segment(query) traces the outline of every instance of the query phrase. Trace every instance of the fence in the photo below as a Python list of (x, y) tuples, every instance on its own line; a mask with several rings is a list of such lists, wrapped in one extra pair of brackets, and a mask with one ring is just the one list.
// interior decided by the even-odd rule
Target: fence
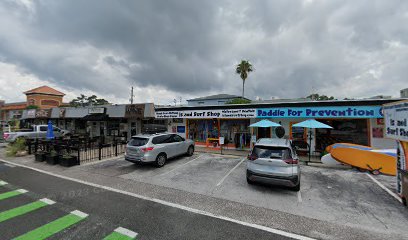
[(91, 139), (64, 139), (42, 140), (37, 139), (35, 140), (27, 140), (26, 143), (28, 151), (28, 154), (34, 154), (38, 152), (44, 152), (49, 153), (55, 151), (57, 155), (69, 155), (77, 157), (78, 165), (85, 163), (112, 157), (117, 156), (124, 153), (126, 146), (126, 142), (120, 141), (115, 141), (108, 143), (103, 144)]

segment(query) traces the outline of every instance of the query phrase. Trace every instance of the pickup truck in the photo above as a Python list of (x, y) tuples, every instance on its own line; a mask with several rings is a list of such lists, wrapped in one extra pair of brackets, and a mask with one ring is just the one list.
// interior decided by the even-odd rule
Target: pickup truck
[[(30, 129), (22, 130), (15, 132), (6, 132), (3, 134), (3, 138), (4, 138), (6, 142), (13, 142), (17, 140), (18, 138), (29, 139), (45, 139), (47, 134), (48, 125), (35, 125)], [(70, 134), (70, 132), (66, 130), (63, 130), (57, 127), (53, 127), (54, 135), (56, 137), (60, 137), (65, 136)]]

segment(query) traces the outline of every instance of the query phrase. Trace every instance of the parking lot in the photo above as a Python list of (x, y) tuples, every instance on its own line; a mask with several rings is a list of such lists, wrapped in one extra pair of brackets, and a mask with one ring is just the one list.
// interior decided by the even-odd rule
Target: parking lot
[[(362, 173), (349, 169), (334, 169), (302, 165), (301, 189), (298, 193), (289, 189), (263, 185), (250, 185), (246, 183), (245, 172), (246, 160), (241, 157), (226, 156), (204, 153), (198, 153), (191, 157), (184, 157), (173, 160), (160, 169), (150, 165), (138, 165), (119, 159), (101, 162), (81, 167), (83, 171), (101, 174), (107, 176), (114, 176), (126, 180), (151, 184), (203, 195), (232, 201), (263, 208), (281, 211), (287, 213), (359, 228), (380, 233), (385, 232), (395, 232), (408, 236), (404, 226), (408, 220), (408, 211), (394, 198), (377, 185), (366, 173)], [(390, 177), (381, 176), (380, 180), (390, 179)]]

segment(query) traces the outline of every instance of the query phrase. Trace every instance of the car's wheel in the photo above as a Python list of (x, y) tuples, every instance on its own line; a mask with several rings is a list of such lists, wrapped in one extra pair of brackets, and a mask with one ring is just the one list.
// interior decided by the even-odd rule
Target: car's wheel
[(292, 188), (292, 190), (297, 192), (300, 191), (300, 181), (296, 186)]
[(194, 146), (189, 146), (188, 151), (187, 149), (187, 154), (188, 156), (192, 156), (194, 153)]
[(155, 163), (157, 167), (163, 167), (165, 165), (167, 158), (165, 154), (163, 153), (159, 154), (156, 158), (156, 159)]
[(407, 207), (407, 200), (404, 196), (402, 199), (402, 202), (405, 207), (406, 205)]

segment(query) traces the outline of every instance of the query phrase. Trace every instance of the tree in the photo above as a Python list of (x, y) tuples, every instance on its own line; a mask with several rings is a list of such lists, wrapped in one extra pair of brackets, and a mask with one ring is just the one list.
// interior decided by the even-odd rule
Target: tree
[(93, 106), (98, 105), (105, 105), (110, 103), (107, 100), (99, 98), (95, 95), (92, 95), (88, 97), (83, 94), (80, 94), (80, 96), (70, 102), (70, 106), (77, 107)]
[(247, 79), (249, 72), (253, 72), (253, 67), (251, 63), (247, 60), (241, 60), (241, 61), (236, 67), (236, 73), (239, 74), (243, 82), (242, 95), (243, 98), (244, 96), (244, 90), (245, 80)]
[(251, 100), (247, 99), (239, 98), (235, 98), (233, 99), (232, 99), (226, 102), (225, 104), (246, 104), (251, 103)]
[(325, 95), (320, 95), (316, 93), (312, 94), (306, 97), (307, 98), (311, 99), (312, 100), (317, 100), (321, 101), (328, 100), (332, 100), (336, 99), (332, 96), (329, 97)]

